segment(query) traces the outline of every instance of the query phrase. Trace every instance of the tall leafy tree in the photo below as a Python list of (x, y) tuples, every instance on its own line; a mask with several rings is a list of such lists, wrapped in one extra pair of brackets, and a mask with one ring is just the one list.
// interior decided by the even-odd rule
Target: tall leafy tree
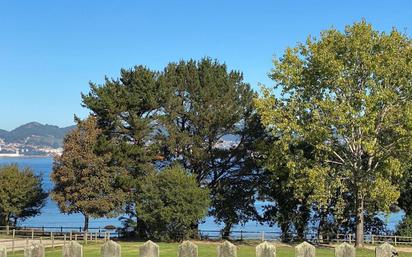
[[(168, 160), (180, 162), (182, 166), (196, 176), (198, 183), (211, 188), (212, 198), (212, 209), (218, 220), (226, 223), (225, 231), (226, 235), (232, 226), (238, 223), (242, 223), (248, 219), (256, 217), (256, 211), (252, 208), (255, 198), (254, 178), (259, 172), (253, 157), (253, 143), (260, 135), (261, 130), (255, 130), (260, 124), (254, 110), (252, 102), (254, 94), (249, 85), (243, 81), (243, 75), (237, 71), (229, 71), (225, 65), (207, 58), (205, 58), (197, 62), (192, 60), (169, 64), (159, 78), (161, 84), (165, 91), (163, 110), (163, 114), (159, 119), (167, 132), (163, 140), (166, 146), (165, 155)], [(233, 186), (232, 183), (240, 183), (242, 187)], [(229, 201), (232, 208), (226, 208)]]
[(19, 220), (23, 220), (27, 218), (36, 216), (41, 213), (41, 208), (44, 207), (46, 199), (48, 195), (42, 188), (42, 181), (40, 176), (35, 175), (31, 169), (27, 168), (21, 169), (16, 165), (9, 165), (0, 167), (0, 225), (4, 226), (7, 225), (16, 225)]
[[(91, 84), (91, 92), (83, 96), (84, 105), (93, 111), (103, 132), (103, 137), (110, 152), (114, 152), (112, 164), (123, 168), (135, 178), (135, 184), (130, 186), (136, 192), (134, 201), (138, 201), (139, 189), (141, 185), (141, 179), (154, 170), (178, 161), (187, 171), (194, 175), (199, 185), (209, 187), (212, 196), (219, 191), (214, 189), (220, 180), (229, 180), (244, 176), (254, 176), (257, 170), (253, 164), (253, 157), (248, 145), (252, 144), (255, 136), (247, 128), (256, 123), (252, 103), (253, 93), (249, 85), (244, 82), (241, 72), (228, 71), (226, 66), (208, 58), (205, 58), (198, 62), (192, 60), (169, 64), (162, 72), (154, 72), (140, 65), (130, 70), (122, 70), (119, 79), (107, 79), (103, 85)], [(246, 198), (242, 198), (243, 194), (236, 194), (239, 203), (238, 210), (242, 210), (243, 200), (251, 201)]]
[(153, 162), (157, 156), (157, 144), (153, 140), (156, 132), (159, 128), (154, 118), (159, 111), (162, 102), (161, 91), (158, 80), (159, 73), (151, 70), (143, 66), (137, 66), (132, 69), (122, 69), (120, 79), (112, 79), (106, 78), (105, 83), (101, 85), (90, 83), (90, 92), (87, 94), (82, 94), (83, 104), (93, 112), (97, 120), (98, 127), (102, 130), (101, 142), (99, 145), (99, 150), (105, 152), (111, 152), (113, 155), (110, 165), (118, 167), (122, 167), (135, 178), (138, 178), (153, 170)]
[(405, 35), (395, 30), (387, 33), (377, 31), (363, 21), (347, 27), (342, 32), (335, 29), (323, 31), (319, 39), (308, 38), (306, 43), (286, 50), (282, 58), (275, 60), (271, 76), (280, 92), (277, 96), (268, 89), (263, 89), (262, 96), (256, 102), (264, 125), (280, 139), (274, 143), (286, 153), (290, 153), (289, 147), (304, 142), (309, 143), (313, 149), (314, 159), (296, 158), (296, 153), (286, 155), (286, 164), (294, 178), (293, 185), (297, 189), (297, 195), (309, 188), (315, 189), (311, 200), (321, 206), (325, 206), (335, 188), (351, 194), (356, 218), (356, 246), (363, 246), (364, 218), (366, 214), (378, 210), (386, 211), (399, 198), (399, 179), (404, 172), (408, 160), (411, 143), (412, 123), (412, 61), (412, 53), (411, 40)]
[(51, 178), (54, 183), (54, 187), (51, 195), (53, 200), (57, 202), (59, 209), (64, 213), (81, 213), (84, 217), (84, 231), (88, 230), (89, 222), (89, 218), (111, 217), (115, 216), (121, 210), (128, 195), (121, 182), (127, 174), (124, 173), (123, 169), (114, 169), (107, 164), (111, 161), (111, 153), (96, 153), (96, 149), (101, 131), (97, 126), (95, 117), (91, 116), (84, 120), (77, 119), (77, 127), (70, 132), (64, 139), (63, 155), (55, 157)]
[(158, 79), (160, 74), (143, 66), (136, 66), (131, 69), (122, 69), (119, 79), (106, 79), (102, 85), (90, 83), (90, 92), (82, 95), (84, 106), (90, 109), (96, 118), (98, 128), (102, 131), (97, 148), (100, 153), (111, 153), (111, 159), (108, 165), (115, 169), (121, 169), (127, 174), (121, 182), (123, 187), (128, 189), (132, 194), (126, 207), (126, 213), (130, 218), (126, 223), (130, 224), (130, 221), (137, 221), (136, 230), (142, 233), (145, 226), (138, 217), (135, 207), (144, 177), (154, 172), (156, 168), (156, 163), (160, 165), (164, 158), (159, 152), (162, 145), (156, 138), (158, 133), (164, 133), (156, 119), (157, 115), (161, 110), (161, 104), (165, 101), (161, 98), (162, 92)]

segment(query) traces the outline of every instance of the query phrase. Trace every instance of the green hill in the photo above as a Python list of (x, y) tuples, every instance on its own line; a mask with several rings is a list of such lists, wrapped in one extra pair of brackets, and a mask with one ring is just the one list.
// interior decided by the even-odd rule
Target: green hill
[(67, 127), (61, 128), (57, 126), (45, 124), (46, 125), (36, 122), (30, 122), (19, 127), (11, 131), (0, 130), (0, 138), (3, 138), (6, 143), (17, 143), (29, 145), (50, 147), (57, 148), (62, 146), (64, 137), (74, 126)]

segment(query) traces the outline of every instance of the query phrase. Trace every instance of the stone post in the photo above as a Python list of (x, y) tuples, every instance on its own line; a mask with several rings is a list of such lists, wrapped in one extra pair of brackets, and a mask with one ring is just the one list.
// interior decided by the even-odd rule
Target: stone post
[(106, 242), (105, 242), (101, 248), (101, 257), (121, 257), (121, 246), (117, 243), (110, 240)]
[(1, 247), (0, 245), (0, 257), (7, 257), (7, 251), (6, 247)]
[(159, 246), (150, 240), (146, 242), (141, 246), (139, 248), (139, 257), (159, 257)]
[(397, 250), (391, 245), (387, 243), (385, 243), (375, 248), (375, 256), (378, 257), (393, 257), (398, 256)]
[(83, 246), (77, 242), (73, 241), (68, 242), (70, 243), (64, 245), (62, 249), (62, 257), (83, 257)]
[(178, 252), (178, 257), (198, 257), (198, 246), (193, 243), (189, 241), (184, 241), (183, 243), (179, 245)]
[(356, 257), (356, 252), (355, 247), (345, 242), (335, 247), (335, 257)]
[(256, 246), (256, 257), (276, 257), (276, 248), (274, 244), (271, 244), (265, 241), (265, 242), (262, 243)]
[(315, 253), (316, 251), (314, 246), (306, 242), (303, 242), (295, 247), (295, 257), (315, 257)]
[(217, 252), (217, 257), (237, 257), (237, 250), (236, 246), (231, 243), (228, 241), (224, 241), (222, 244), (218, 245)]
[(26, 244), (24, 251), (24, 257), (45, 257), (45, 248), (43, 244), (34, 242), (28, 242), (30, 243)]

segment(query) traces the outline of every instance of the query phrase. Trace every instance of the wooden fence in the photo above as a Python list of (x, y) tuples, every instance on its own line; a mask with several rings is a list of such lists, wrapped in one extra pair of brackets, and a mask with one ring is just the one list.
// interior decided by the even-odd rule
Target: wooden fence
[(3, 245), (7, 246), (13, 253), (17, 250), (22, 250), (22, 249), (28, 241), (36, 241), (40, 243), (46, 247), (50, 247), (55, 248), (56, 246), (60, 246), (64, 245), (68, 241), (81, 241), (87, 245), (91, 241), (95, 242), (101, 240), (106, 241), (111, 238), (111, 233), (103, 230), (103, 231), (94, 232), (84, 231), (80, 232), (76, 230), (68, 232), (68, 231), (63, 232), (59, 231), (48, 231), (44, 228), (12, 228), (8, 227), (0, 227), (0, 246)]
[[(403, 236), (391, 235), (374, 235), (370, 234), (364, 236), (364, 242), (369, 244), (376, 245), (376, 244), (389, 243), (395, 245), (395, 246), (400, 245), (412, 245), (412, 237)], [(346, 242), (350, 244), (355, 242), (355, 235), (353, 234), (337, 234), (336, 238), (332, 240), (338, 243)]]

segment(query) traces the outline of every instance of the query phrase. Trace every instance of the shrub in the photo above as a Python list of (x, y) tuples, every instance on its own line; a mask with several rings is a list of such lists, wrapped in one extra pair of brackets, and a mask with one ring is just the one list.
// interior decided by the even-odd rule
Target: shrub
[(412, 216), (408, 215), (406, 215), (401, 222), (396, 228), (396, 234), (402, 236), (412, 237)]
[(209, 205), (209, 193), (207, 189), (200, 188), (197, 183), (194, 176), (188, 174), (184, 169), (179, 166), (174, 166), (157, 173), (152, 174), (146, 177), (137, 200), (136, 207), (137, 215), (140, 226), (144, 226), (146, 237), (157, 240), (178, 241), (185, 239), (193, 235), (193, 225), (206, 216)]

